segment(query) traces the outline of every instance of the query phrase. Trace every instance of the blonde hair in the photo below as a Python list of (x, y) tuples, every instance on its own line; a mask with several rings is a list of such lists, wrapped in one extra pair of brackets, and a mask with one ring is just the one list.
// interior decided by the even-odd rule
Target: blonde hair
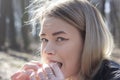
[[(99, 68), (100, 65), (103, 59), (105, 59), (109, 57), (111, 53), (113, 46), (113, 40), (111, 35), (109, 31), (105, 25), (105, 24), (98, 10), (86, 0), (64, 0), (61, 2), (60, 2), (61, 0), (57, 1), (59, 2), (51, 3), (51, 4), (44, 7), (44, 8), (39, 5), (38, 6), (39, 0), (36, 0), (37, 6), (38, 7), (34, 7), (35, 9), (35, 11), (31, 12), (34, 14), (32, 18), (32, 20), (38, 20), (42, 21), (44, 17), (54, 17), (59, 18), (65, 21), (74, 26), (79, 30), (82, 35), (84, 41), (84, 45), (83, 52), (81, 55), (81, 59), (80, 64), (81, 64), (80, 73), (80, 80), (90, 80), (96, 73)], [(33, 6), (35, 6), (34, 4)]]

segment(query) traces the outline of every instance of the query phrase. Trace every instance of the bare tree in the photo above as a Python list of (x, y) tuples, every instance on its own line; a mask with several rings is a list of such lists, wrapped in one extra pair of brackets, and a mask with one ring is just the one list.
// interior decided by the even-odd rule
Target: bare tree
[(30, 51), (30, 48), (29, 48), (31, 41), (29, 35), (31, 26), (30, 28), (30, 25), (26, 25), (25, 22), (28, 21), (29, 16), (28, 11), (27, 13), (25, 8), (29, 5), (29, 0), (21, 0), (22, 8), (21, 8), (23, 13), (22, 24), (22, 29), (21, 27), (22, 31), (21, 29), (22, 33), (21, 31), (22, 34), (24, 46), (24, 50), (26, 51)]
[(14, 23), (15, 25), (14, 20), (14, 15), (13, 2), (12, 1), (14, 0), (1, 0), (1, 10), (0, 14), (1, 12), (0, 21), (0, 48), (4, 48), (5, 46), (6, 41), (6, 37), (7, 37), (9, 44), (9, 48), (17, 50), (18, 48), (19, 50), (19, 46), (16, 41), (16, 31), (15, 27)]
[[(5, 46), (5, 42), (6, 38), (5, 35), (6, 37), (6, 14), (5, 16), (6, 12), (5, 2), (7, 1), (4, 0), (0, 0), (0, 50), (3, 50)], [(3, 10), (3, 8), (4, 8), (4, 9)]]
[(19, 48), (19, 46), (17, 42), (16, 41), (16, 31), (15, 26), (14, 15), (13, 2), (12, 1), (14, 0), (4, 0), (6, 1), (5, 5), (7, 5), (4, 7), (8, 8), (6, 10), (6, 16), (8, 17), (9, 21), (8, 25), (9, 24), (8, 28), (9, 26), (9, 36), (10, 48), (13, 49), (18, 50)]
[(110, 23), (109, 21), (110, 25), (108, 26), (111, 26), (112, 29), (111, 30), (113, 34), (115, 40), (116, 46), (120, 48), (120, 0), (110, 0), (111, 10), (109, 17), (110, 21), (109, 19)]
[(106, 21), (109, 28), (113, 35), (116, 46), (120, 48), (120, 0), (89, 0), (92, 4), (96, 6), (102, 14)]

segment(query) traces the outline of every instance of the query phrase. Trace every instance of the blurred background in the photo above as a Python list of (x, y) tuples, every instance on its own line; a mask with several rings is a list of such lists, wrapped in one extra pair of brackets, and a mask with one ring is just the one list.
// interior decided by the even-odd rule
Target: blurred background
[[(0, 0), (0, 80), (10, 80), (10, 76), (15, 72), (20, 69), (21, 66), (27, 62), (33, 60), (40, 60), (40, 56), (39, 53), (40, 53), (39, 49), (40, 43), (38, 33), (39, 35), (40, 26), (36, 25), (33, 28), (32, 25), (26, 25), (25, 22), (29, 20), (30, 16), (30, 13), (27, 12), (26, 7), (30, 4), (30, 0)], [(113, 36), (115, 43), (115, 47), (113, 51), (112, 57), (116, 62), (120, 63), (120, 4), (120, 0), (89, 0), (90, 2), (98, 8), (102, 15), (105, 21), (107, 26), (111, 32)]]

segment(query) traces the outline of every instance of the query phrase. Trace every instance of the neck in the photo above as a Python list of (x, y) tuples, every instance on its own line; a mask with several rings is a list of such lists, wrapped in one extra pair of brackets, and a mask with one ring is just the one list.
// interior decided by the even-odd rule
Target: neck
[(66, 80), (79, 80), (80, 79), (79, 74), (72, 76), (68, 79)]

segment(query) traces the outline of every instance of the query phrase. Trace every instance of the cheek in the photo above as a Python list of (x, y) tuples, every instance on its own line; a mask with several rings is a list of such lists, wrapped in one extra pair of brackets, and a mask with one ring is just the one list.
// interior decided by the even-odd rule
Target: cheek
[(42, 43), (40, 46), (40, 56), (42, 57), (46, 56), (44, 54), (45, 43), (44, 46)]
[(41, 63), (45, 63), (46, 59), (46, 56), (43, 52), (43, 48), (44, 50), (43, 46), (41, 46), (40, 51), (40, 57)]
[(79, 54), (79, 57), (82, 52), (83, 48), (83, 43), (81, 42), (76, 43), (78, 42), (71, 42), (70, 40), (70, 42), (64, 45), (59, 47), (58, 49), (60, 54), (63, 54), (61, 55), (68, 57), (66, 56), (70, 56), (72, 59), (74, 56), (78, 56)]
[(42, 64), (45, 63), (45, 56), (41, 53), (40, 52), (40, 57), (41, 55), (40, 60)]
[[(69, 63), (74, 64), (75, 63), (76, 64), (78, 62), (78, 60), (80, 60), (80, 57), (82, 53), (82, 46), (78, 45), (77, 43), (76, 45), (71, 45), (65, 49), (64, 49), (64, 54), (62, 55), (67, 56), (65, 57), (66, 60), (65, 61), (68, 61)], [(70, 59), (68, 60), (68, 59)], [(71, 47), (70, 47), (71, 46)], [(64, 54), (65, 54), (65, 55)]]
[(44, 64), (48, 63), (47, 56), (43, 54), (42, 53), (40, 60), (41, 63)]
[(62, 57), (65, 64), (65, 66), (63, 70), (63, 71), (65, 75), (66, 77), (67, 75), (67, 77), (77, 73), (79, 71), (80, 67), (80, 57), (82, 53), (82, 44), (81, 43), (77, 44), (79, 43), (69, 42), (71, 43), (61, 48), (60, 48), (59, 52), (60, 50), (61, 57)]

